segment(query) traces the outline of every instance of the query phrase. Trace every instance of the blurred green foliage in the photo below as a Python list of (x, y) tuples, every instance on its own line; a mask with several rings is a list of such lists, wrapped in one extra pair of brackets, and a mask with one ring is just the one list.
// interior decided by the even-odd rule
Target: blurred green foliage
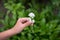
[(23, 30), (20, 34), (15, 35), (7, 40), (60, 40), (60, 0), (7, 0), (3, 1), (6, 3), (4, 5), (6, 9), (7, 7), (8, 11), (7, 12), (4, 20), (1, 20), (1, 21), (4, 25), (4, 27), (0, 29), (0, 31), (3, 31), (9, 29), (14, 26), (18, 18), (27, 17), (29, 16), (27, 15), (31, 12), (35, 13), (35, 15), (36, 15), (34, 19), (35, 19), (36, 22), (35, 23), (33, 27), (28, 27)]

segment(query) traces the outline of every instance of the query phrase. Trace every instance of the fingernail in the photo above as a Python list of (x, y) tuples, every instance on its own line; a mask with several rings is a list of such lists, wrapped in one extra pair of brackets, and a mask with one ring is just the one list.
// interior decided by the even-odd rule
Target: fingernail
[(32, 22), (31, 18), (28, 18), (29, 21)]

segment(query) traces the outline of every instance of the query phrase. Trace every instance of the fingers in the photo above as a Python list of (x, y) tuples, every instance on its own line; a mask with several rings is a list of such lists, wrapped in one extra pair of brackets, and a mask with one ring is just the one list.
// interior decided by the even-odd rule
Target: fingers
[(34, 24), (30, 21), (27, 22), (22, 25), (25, 27), (31, 25), (32, 24)]
[(29, 21), (29, 18), (21, 18), (19, 19), (20, 21), (21, 22)]
[(23, 25), (25, 27), (31, 25), (33, 25), (33, 23), (31, 19), (32, 18), (20, 18), (19, 20)]

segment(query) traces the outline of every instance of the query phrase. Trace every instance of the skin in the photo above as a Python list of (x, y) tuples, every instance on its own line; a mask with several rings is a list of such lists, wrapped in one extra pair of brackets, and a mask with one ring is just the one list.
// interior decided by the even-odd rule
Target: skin
[(10, 29), (3, 32), (0, 32), (0, 40), (5, 40), (10, 37), (19, 33), (26, 27), (32, 24), (34, 24), (28, 19), (30, 18), (19, 18), (17, 22), (14, 27)]

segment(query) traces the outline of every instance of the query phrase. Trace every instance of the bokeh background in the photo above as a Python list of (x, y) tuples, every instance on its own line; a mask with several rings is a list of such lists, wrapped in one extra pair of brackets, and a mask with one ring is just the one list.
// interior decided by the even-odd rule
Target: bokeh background
[(34, 23), (33, 27), (29, 27), (25, 28), (22, 32), (16, 35), (15, 35), (8, 39), (9, 40), (60, 40), (60, 0), (0, 0), (0, 32), (7, 30), (13, 27), (18, 19), (18, 18), (27, 17), (29, 16), (27, 15), (31, 12), (32, 12), (36, 15), (34, 19), (35, 19), (35, 23)]

